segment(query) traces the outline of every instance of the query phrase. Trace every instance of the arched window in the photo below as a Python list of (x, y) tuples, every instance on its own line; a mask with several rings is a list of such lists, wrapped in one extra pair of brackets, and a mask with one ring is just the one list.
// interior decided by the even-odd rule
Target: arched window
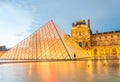
[(94, 49), (94, 55), (97, 55), (97, 49)]
[(115, 40), (112, 39), (111, 42), (112, 45), (115, 44)]
[(117, 51), (116, 48), (113, 48), (112, 51), (112, 55), (117, 55)]
[(82, 42), (79, 42), (79, 46), (82, 47)]
[(104, 45), (108, 45), (108, 40), (105, 40), (104, 43)]
[(116, 48), (118, 49), (117, 53), (120, 57), (120, 47)]
[(108, 48), (105, 49), (105, 54), (108, 55), (110, 55), (110, 49)]
[(100, 49), (99, 52), (100, 55), (104, 55), (104, 49)]
[(119, 39), (117, 44), (120, 44), (120, 39)]
[(88, 42), (86, 42), (85, 45), (88, 46)]

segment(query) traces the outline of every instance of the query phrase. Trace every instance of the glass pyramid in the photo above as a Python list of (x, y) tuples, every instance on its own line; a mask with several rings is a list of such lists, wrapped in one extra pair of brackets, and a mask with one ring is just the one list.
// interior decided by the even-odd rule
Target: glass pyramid
[(47, 24), (40, 28), (28, 37), (19, 43), (17, 45), (7, 52), (2, 56), (1, 55), (1, 59), (16, 60), (38, 60), (43, 59), (47, 60), (52, 59), (76, 59), (88, 57), (88, 54), (83, 51), (82, 48), (81, 48), (71, 39), (69, 35), (68, 35), (62, 30), (61, 30), (52, 20), (47, 23)]

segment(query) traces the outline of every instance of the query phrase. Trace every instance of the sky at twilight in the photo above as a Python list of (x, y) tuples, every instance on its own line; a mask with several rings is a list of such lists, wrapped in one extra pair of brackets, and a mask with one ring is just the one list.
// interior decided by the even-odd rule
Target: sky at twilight
[(77, 22), (75, 21), (83, 19), (87, 20), (89, 18), (91, 21), (91, 28), (93, 33), (95, 33), (96, 30), (99, 30), (99, 32), (113, 31), (120, 30), (120, 0), (0, 0), (0, 45), (5, 45), (8, 47), (12, 47), (18, 43), (32, 33), (42, 26), (50, 20), (54, 20), (57, 25), (61, 27), (66, 33), (70, 34), (71, 32), (72, 22)]

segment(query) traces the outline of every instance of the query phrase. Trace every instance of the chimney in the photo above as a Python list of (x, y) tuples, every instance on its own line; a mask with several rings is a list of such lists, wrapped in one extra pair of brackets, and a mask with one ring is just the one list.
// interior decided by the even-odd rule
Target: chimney
[(88, 26), (90, 29), (90, 19), (88, 19)]

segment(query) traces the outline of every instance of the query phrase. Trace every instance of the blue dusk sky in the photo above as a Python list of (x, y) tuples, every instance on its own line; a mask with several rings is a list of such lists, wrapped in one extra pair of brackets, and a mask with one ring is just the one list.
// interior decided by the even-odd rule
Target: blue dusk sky
[(50, 20), (54, 20), (56, 24), (62, 28), (66, 33), (70, 34), (71, 32), (72, 22), (77, 22), (75, 21), (83, 19), (87, 20), (89, 18), (91, 21), (91, 28), (93, 33), (95, 33), (96, 30), (99, 30), (99, 32), (103, 32), (110, 31), (120, 30), (120, 0), (0, 0), (0, 45), (5, 45), (8, 47), (12, 47), (18, 43), (36, 30), (42, 26)]

